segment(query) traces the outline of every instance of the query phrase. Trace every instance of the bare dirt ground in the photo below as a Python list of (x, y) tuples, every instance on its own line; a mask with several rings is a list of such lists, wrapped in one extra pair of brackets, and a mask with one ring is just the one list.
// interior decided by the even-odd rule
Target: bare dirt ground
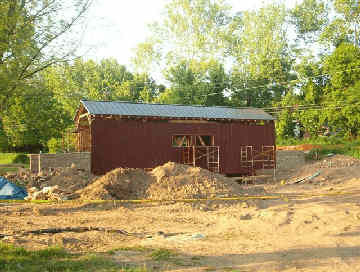
[[(145, 203), (141, 204), (109, 202), (105, 203), (91, 203), (75, 202), (59, 204), (0, 204), (0, 233), (6, 236), (1, 240), (30, 248), (44, 248), (51, 245), (59, 245), (73, 252), (106, 252), (112, 250), (114, 260), (122, 264), (144, 267), (154, 271), (356, 271), (360, 271), (360, 170), (359, 161), (343, 156), (333, 156), (322, 161), (311, 163), (300, 163), (291, 169), (279, 168), (277, 180), (259, 185), (242, 185), (241, 193), (260, 192), (264, 195), (280, 196), (280, 199), (266, 200), (256, 199), (244, 201), (213, 201), (186, 203)], [(53, 234), (23, 234), (27, 231), (49, 228), (65, 228), (67, 227), (98, 227), (125, 232), (116, 232), (96, 230), (82, 232), (65, 232)], [(165, 258), (154, 259), (146, 248), (167, 249), (172, 253)], [(320, 170), (319, 177), (297, 184), (289, 184), (303, 176), (308, 176)], [(167, 182), (172, 179), (166, 173)], [(308, 195), (299, 197), (299, 193)]]

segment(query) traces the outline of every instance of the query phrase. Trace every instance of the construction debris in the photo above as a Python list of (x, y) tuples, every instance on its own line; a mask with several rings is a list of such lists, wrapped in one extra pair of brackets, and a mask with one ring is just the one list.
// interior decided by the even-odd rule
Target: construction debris
[(317, 172), (312, 175), (301, 178), (289, 183), (290, 184), (294, 184), (303, 183), (307, 181), (311, 180), (320, 175), (321, 172), (319, 171)]
[(95, 177), (85, 170), (77, 168), (75, 164), (72, 164), (71, 167), (44, 169), (38, 173), (33, 173), (28, 169), (20, 168), (18, 172), (14, 172), (6, 174), (5, 177), (11, 181), (13, 181), (27, 188), (28, 196), (24, 199), (29, 200), (65, 200), (79, 197), (74, 192), (85, 187), (93, 181)]
[(0, 233), (0, 239), (4, 239), (5, 237), (16, 236), (30, 235), (35, 234), (35, 235), (48, 234), (52, 234), (68, 232), (74, 232), (79, 233), (91, 231), (99, 231), (109, 233), (113, 233), (120, 234), (128, 236), (132, 236), (143, 237), (144, 235), (145, 234), (131, 233), (130, 233), (124, 230), (119, 229), (115, 229), (100, 227), (94, 227), (88, 226), (90, 227), (76, 227), (54, 228), (48, 228), (44, 229), (32, 230), (14, 234), (15, 235), (3, 234)]
[(66, 232), (76, 232), (81, 233), (79, 232), (96, 231), (102, 231), (110, 233), (116, 233), (125, 235), (130, 236), (131, 234), (123, 230), (105, 228), (103, 227), (93, 227), (89, 226), (91, 227), (76, 227), (56, 228), (51, 228), (43, 229), (28, 231), (22, 233), (23, 235), (34, 234), (48, 234), (48, 233), (52, 234)]
[(87, 171), (74, 167), (60, 167), (58, 168), (52, 168), (44, 169), (38, 173), (32, 173), (29, 169), (21, 168), (16, 172), (7, 173), (4, 177), (10, 181), (13, 181), (23, 185), (23, 186), (28, 188), (35, 187), (41, 190), (43, 187), (59, 185), (62, 188), (66, 188), (67, 191), (75, 191), (88, 185), (95, 177)]
[(28, 196), (24, 198), (26, 199), (24, 200), (55, 200), (59, 201), (68, 199), (64, 194), (64, 192), (60, 190), (58, 185), (54, 185), (56, 186), (49, 186), (45, 187), (40, 190), (39, 191), (36, 187), (32, 187), (28, 189)]

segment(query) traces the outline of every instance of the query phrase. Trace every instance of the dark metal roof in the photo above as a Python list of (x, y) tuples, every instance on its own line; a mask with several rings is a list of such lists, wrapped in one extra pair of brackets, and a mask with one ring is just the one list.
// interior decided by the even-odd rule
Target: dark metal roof
[(134, 116), (166, 117), (173, 118), (193, 118), (216, 119), (226, 119), (249, 120), (274, 120), (274, 117), (260, 109), (252, 108), (243, 108), (217, 107), (196, 106), (180, 105), (158, 104), (151, 104), (127, 102), (116, 101), (95, 101), (81, 100), (81, 102), (89, 113), (93, 115), (111, 115)]

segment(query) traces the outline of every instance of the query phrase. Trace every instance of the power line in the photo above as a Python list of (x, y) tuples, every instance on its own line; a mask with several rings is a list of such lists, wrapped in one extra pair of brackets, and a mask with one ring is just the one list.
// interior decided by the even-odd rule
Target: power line
[[(235, 84), (231, 84), (229, 91), (234, 93), (238, 93), (241, 91), (254, 89), (269, 88), (273, 88), (281, 86), (284, 87), (286, 85), (304, 82), (304, 80), (308, 80), (326, 76), (330, 76), (331, 74), (320, 74), (315, 76), (309, 77), (302, 79), (297, 79), (286, 81), (278, 82), (274, 82), (266, 84), (259, 85), (248, 87), (239, 88), (235, 88), (235, 91), (230, 88)], [(150, 86), (152, 82), (138, 83), (146, 86), (130, 86), (130, 90), (144, 90), (145, 88)], [(205, 94), (199, 94), (191, 97), (195, 98), (211, 96), (222, 94), (227, 90), (225, 89), (220, 92), (216, 92)], [(332, 74), (337, 74), (344, 72), (360, 70), (360, 66), (354, 67), (336, 72)], [(78, 98), (82, 96), (82, 94), (72, 95), (67, 94), (62, 96), (70, 98)], [(218, 87), (223, 87), (227, 84), (216, 83), (211, 86)], [(169, 89), (174, 88), (178, 89), (182, 87), (180, 87), (173, 86)], [(200, 84), (209, 84), (209, 82), (200, 82)], [(52, 93), (47, 96), (54, 96)], [(190, 88), (195, 85), (189, 85)], [(29, 95), (32, 96), (38, 96), (36, 95)]]
[[(331, 105), (311, 104), (305, 105), (297, 105), (287, 106), (265, 107), (256, 107), (262, 109), (271, 114), (278, 114), (285, 110), (291, 110), (292, 112), (296, 111), (298, 112), (308, 110), (322, 110), (328, 108), (332, 108), (339, 109), (343, 107), (339, 106)], [(21, 124), (7, 124), (6, 127), (19, 127), (28, 130), (27, 124), (19, 123)], [(221, 92), (211, 93), (203, 95), (188, 96), (188, 98), (194, 98), (199, 97), (210, 96), (218, 94), (223, 94), (224, 91)], [(237, 89), (237, 91), (240, 90), (269, 87), (269, 83), (265, 85), (260, 85), (241, 89)], [(307, 80), (330, 75), (328, 74), (322, 74), (315, 76), (306, 78)], [(31, 98), (40, 97), (37, 95), (25, 94), (24, 97), (27, 98)], [(81, 95), (65, 95), (65, 97), (72, 98), (80, 98)], [(41, 95), (42, 97), (45, 96), (53, 97), (56, 100), (58, 95), (54, 94), (48, 94), (46, 95)], [(348, 104), (343, 101), (339, 100), (335, 102), (343, 103), (342, 106), (348, 106), (354, 104)], [(290, 81), (277, 83), (278, 84), (283, 84), (291, 82), (300, 82), (300, 80), (294, 80)], [(344, 71), (348, 71), (359, 70), (360, 66), (349, 69), (345, 70)], [(257, 101), (259, 100), (263, 100), (266, 98), (256, 98), (253, 100)], [(339, 71), (335, 73), (343, 72), (343, 71)], [(222, 87), (225, 84), (221, 84)], [(145, 88), (139, 86), (139, 88)]]

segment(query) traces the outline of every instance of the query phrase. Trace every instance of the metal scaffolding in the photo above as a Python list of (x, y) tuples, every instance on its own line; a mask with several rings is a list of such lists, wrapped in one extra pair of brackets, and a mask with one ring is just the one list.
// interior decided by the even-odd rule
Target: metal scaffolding
[(191, 165), (195, 167), (201, 167), (213, 172), (220, 172), (220, 161), (219, 146), (187, 146), (183, 147), (179, 147), (180, 153), (180, 163), (188, 165)]
[(276, 164), (275, 153), (275, 146), (266, 146), (264, 145), (259, 148), (252, 146), (241, 146), (240, 155), (240, 167), (248, 169), (249, 175), (256, 175), (256, 169), (274, 169), (274, 177), (275, 175)]

